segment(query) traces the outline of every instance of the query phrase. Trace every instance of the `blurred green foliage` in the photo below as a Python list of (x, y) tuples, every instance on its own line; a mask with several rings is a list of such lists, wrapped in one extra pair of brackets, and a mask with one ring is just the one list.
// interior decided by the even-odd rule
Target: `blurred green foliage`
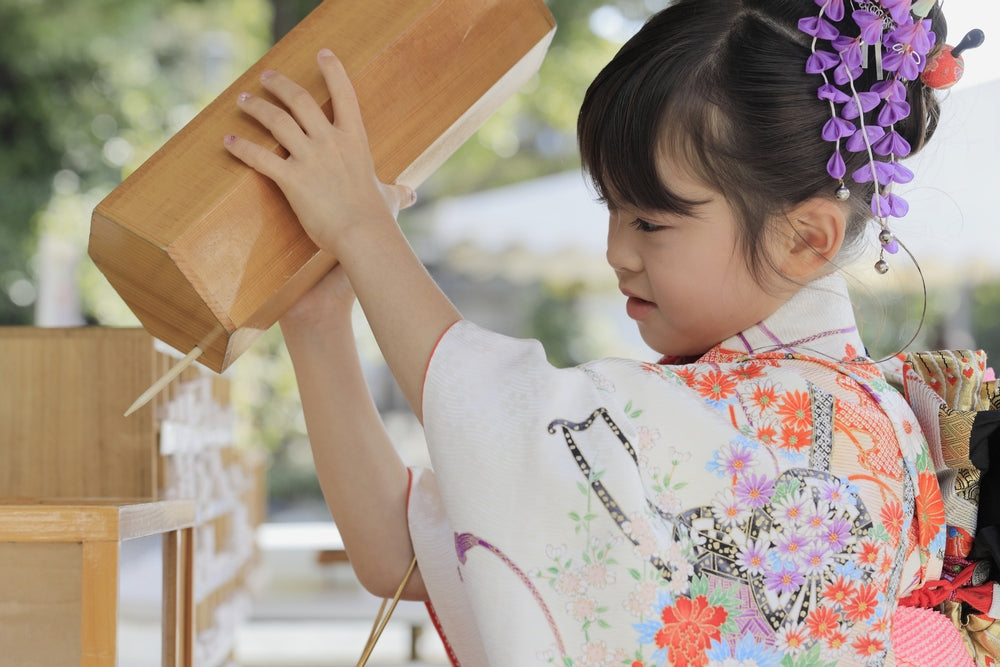
[[(192, 117), (208, 101), (258, 57), (269, 43), (269, 5), (263, 0), (145, 0), (139, 3), (110, 0), (5, 0), (0, 5), (0, 23), (5, 29), (0, 45), (0, 221), (0, 324), (31, 323), (31, 298), (11, 299), (10, 288), (15, 281), (35, 280), (33, 259), (39, 234), (48, 232), (85, 249), (91, 209), (100, 199)], [(110, 324), (135, 322), (91, 266), (85, 264), (81, 273), (88, 319)]]

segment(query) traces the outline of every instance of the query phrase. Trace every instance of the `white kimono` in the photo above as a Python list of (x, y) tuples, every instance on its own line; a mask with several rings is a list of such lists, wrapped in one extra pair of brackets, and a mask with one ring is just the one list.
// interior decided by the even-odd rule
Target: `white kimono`
[(927, 445), (912, 411), (864, 353), (843, 279), (831, 275), (808, 285), (770, 318), (720, 344), (692, 364), (672, 365), (608, 358), (564, 370), (549, 366), (539, 342), (511, 339), (460, 321), (443, 336), (428, 366), (424, 390), (424, 420), (434, 471), (415, 471), (409, 502), (410, 531), (435, 618), (455, 663), (464, 666), (553, 664), (576, 667), (606, 665), (894, 665), (889, 631), (897, 599), (940, 575), (945, 536), (944, 508)]

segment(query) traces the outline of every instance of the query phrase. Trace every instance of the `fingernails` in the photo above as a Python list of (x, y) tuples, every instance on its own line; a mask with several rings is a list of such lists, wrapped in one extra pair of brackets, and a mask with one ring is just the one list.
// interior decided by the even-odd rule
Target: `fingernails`
[(416, 202), (418, 197), (417, 192), (415, 189), (410, 188), (409, 191), (409, 204), (412, 205)]
[(244, 103), (250, 98), (250, 94), (246, 92), (241, 92), (238, 97), (238, 102), (240, 103)]
[(231, 134), (224, 136), (224, 143), (227, 147), (228, 146), (232, 145), (236, 140), (236, 136)]
[(334, 56), (333, 52), (328, 48), (322, 48), (318, 53), (319, 57), (325, 58)]
[(265, 81), (271, 77), (276, 73), (274, 70), (265, 70), (260, 76), (260, 81)]

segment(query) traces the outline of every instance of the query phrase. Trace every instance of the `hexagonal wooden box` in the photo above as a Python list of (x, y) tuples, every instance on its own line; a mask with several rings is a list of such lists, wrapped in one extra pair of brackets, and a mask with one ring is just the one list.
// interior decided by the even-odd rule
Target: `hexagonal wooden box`
[(556, 28), (542, 0), (326, 0), (97, 206), (92, 217), (89, 255), (150, 333), (182, 352), (201, 344), (204, 353), (199, 362), (218, 372), (226, 368), (304, 292), (334, 265), (335, 259), (317, 250), (300, 227), (282, 194), (271, 182), (228, 155), (221, 142), (226, 133), (236, 133), (281, 151), (275, 139), (236, 108), (235, 99), (241, 90), (265, 96), (258, 77), (266, 69), (277, 69), (299, 80), (330, 112), (329, 95), (315, 63), (316, 51), (329, 46), (342, 59), (357, 91), (379, 178), (417, 186), (538, 68)]

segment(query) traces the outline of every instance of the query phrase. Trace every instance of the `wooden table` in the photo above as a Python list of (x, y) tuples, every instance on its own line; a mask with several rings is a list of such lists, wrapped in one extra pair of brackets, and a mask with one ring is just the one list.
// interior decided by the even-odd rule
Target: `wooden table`
[(192, 586), (193, 526), (195, 522), (195, 504), (191, 501), (154, 501), (138, 499), (60, 500), (0, 499), (0, 654), (6, 664), (61, 667), (112, 667), (116, 666), (120, 542), (158, 534), (163, 534), (163, 626), (162, 665), (172, 667), (190, 667), (192, 663)]

